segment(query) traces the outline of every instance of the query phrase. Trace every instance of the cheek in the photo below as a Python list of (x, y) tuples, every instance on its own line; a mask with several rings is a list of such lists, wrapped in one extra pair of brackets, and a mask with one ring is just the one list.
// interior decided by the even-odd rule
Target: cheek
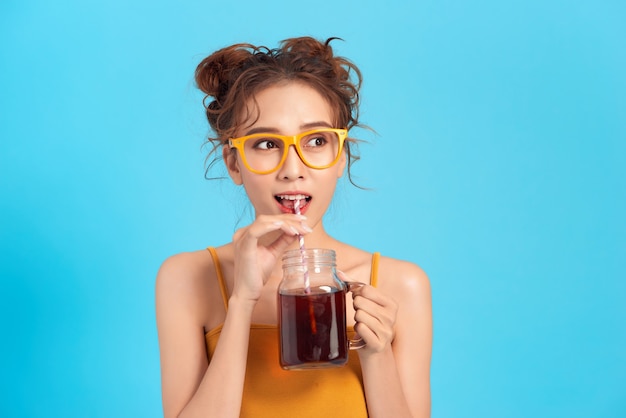
[(242, 170), (241, 175), (242, 183), (245, 189), (247, 195), (249, 199), (253, 205), (261, 204), (263, 198), (266, 194), (269, 189), (268, 185), (264, 183), (263, 176), (257, 175), (253, 173), (248, 172), (247, 170)]

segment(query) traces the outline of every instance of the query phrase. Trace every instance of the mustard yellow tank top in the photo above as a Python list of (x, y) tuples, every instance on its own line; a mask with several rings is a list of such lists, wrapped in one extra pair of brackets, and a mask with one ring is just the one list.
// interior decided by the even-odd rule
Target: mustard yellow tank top
[[(293, 417), (303, 418), (310, 417), (368, 417), (358, 354), (354, 350), (350, 350), (348, 364), (343, 367), (316, 370), (288, 371), (282, 369), (279, 364), (279, 339), (277, 325), (251, 324), (247, 365), (240, 417), (270, 418)], [(208, 249), (213, 259), (225, 308), (228, 308), (228, 294), (216, 251), (211, 246)], [(222, 329), (221, 325), (208, 332), (205, 336), (209, 361), (213, 355)], [(373, 253), (370, 284), (376, 287), (379, 253)], [(350, 338), (354, 337), (354, 327), (347, 327)]]

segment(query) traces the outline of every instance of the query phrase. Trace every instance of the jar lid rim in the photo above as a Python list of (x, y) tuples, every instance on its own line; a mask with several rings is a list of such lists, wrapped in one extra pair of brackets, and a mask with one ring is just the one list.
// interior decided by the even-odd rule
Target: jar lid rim
[(314, 261), (321, 264), (335, 264), (335, 251), (331, 249), (315, 248), (309, 248), (302, 250), (298, 249), (286, 251), (283, 255), (282, 260), (285, 265), (295, 265), (302, 264), (303, 260), (307, 262)]

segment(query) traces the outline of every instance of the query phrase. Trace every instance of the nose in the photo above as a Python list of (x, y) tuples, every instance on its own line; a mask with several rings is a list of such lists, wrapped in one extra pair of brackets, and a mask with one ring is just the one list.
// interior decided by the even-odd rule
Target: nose
[(284, 162), (278, 172), (280, 178), (285, 179), (290, 179), (303, 178), (305, 167), (306, 167), (304, 163), (301, 159), (295, 148), (292, 144), (287, 150), (287, 154)]

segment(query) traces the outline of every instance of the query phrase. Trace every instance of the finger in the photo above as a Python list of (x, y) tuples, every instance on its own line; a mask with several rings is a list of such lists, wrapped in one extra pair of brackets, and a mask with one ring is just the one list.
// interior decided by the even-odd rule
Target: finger
[(356, 296), (353, 301), (353, 305), (356, 312), (365, 312), (378, 320), (378, 321), (385, 326), (394, 326), (397, 318), (397, 308), (395, 304), (391, 304), (386, 306), (382, 306), (375, 302), (362, 296)]
[(251, 224), (246, 227), (237, 230), (233, 236), (233, 240), (238, 247), (242, 249), (251, 249), (256, 246), (259, 239), (267, 234), (279, 231), (289, 236), (294, 236), (298, 234), (306, 234), (311, 230), (304, 222), (300, 220), (301, 216), (295, 215), (283, 215), (281, 216), (260, 216)]
[(290, 214), (283, 214), (281, 215), (260, 215), (250, 226), (250, 233), (257, 238), (259, 238), (268, 233), (279, 229), (289, 235), (301, 234), (303, 235), (312, 231), (310, 227), (306, 224), (306, 217), (302, 215)]
[(289, 235), (304, 235), (313, 231), (305, 224), (301, 222), (285, 221), (279, 220), (274, 222), (275, 227), (276, 226), (284, 232)]
[(392, 299), (387, 299), (383, 301), (379, 299), (374, 299), (370, 298), (368, 292), (361, 291), (360, 293), (353, 296), (353, 304), (356, 308), (367, 309), (371, 311), (378, 309), (383, 310), (395, 311), (397, 307), (395, 303)]
[(380, 326), (390, 328), (394, 326), (395, 322), (395, 317), (389, 311), (377, 309), (368, 310), (359, 308), (355, 310), (354, 318), (356, 322), (367, 322), (368, 326), (374, 327), (376, 328)]
[(356, 323), (355, 326), (355, 330), (360, 337), (365, 342), (365, 346), (359, 351), (380, 352), (391, 342), (378, 337), (378, 335), (364, 323)]
[(346, 284), (349, 292), (351, 292), (353, 298), (360, 293), (361, 289), (367, 285), (364, 283), (350, 280), (348, 276), (342, 271), (341, 270), (337, 270), (337, 274), (340, 280)]
[(396, 305), (395, 301), (391, 298), (386, 295), (377, 288), (370, 285), (365, 285), (358, 293), (358, 295), (376, 303), (381, 306), (392, 306)]
[(355, 331), (358, 327), (358, 334), (362, 336), (361, 330), (364, 326), (378, 341), (391, 343), (394, 336), (394, 329), (392, 325), (383, 323), (376, 317), (364, 311), (358, 311), (355, 315), (356, 324), (355, 325)]
[(248, 226), (247, 233), (251, 238), (258, 239), (267, 234), (278, 230), (282, 230), (283, 232), (294, 235), (297, 232), (289, 226), (291, 225), (283, 219), (277, 217), (259, 216), (253, 223)]
[(338, 269), (336, 270), (337, 274), (340, 279), (345, 282), (348, 282), (349, 280), (348, 276), (342, 271)]

